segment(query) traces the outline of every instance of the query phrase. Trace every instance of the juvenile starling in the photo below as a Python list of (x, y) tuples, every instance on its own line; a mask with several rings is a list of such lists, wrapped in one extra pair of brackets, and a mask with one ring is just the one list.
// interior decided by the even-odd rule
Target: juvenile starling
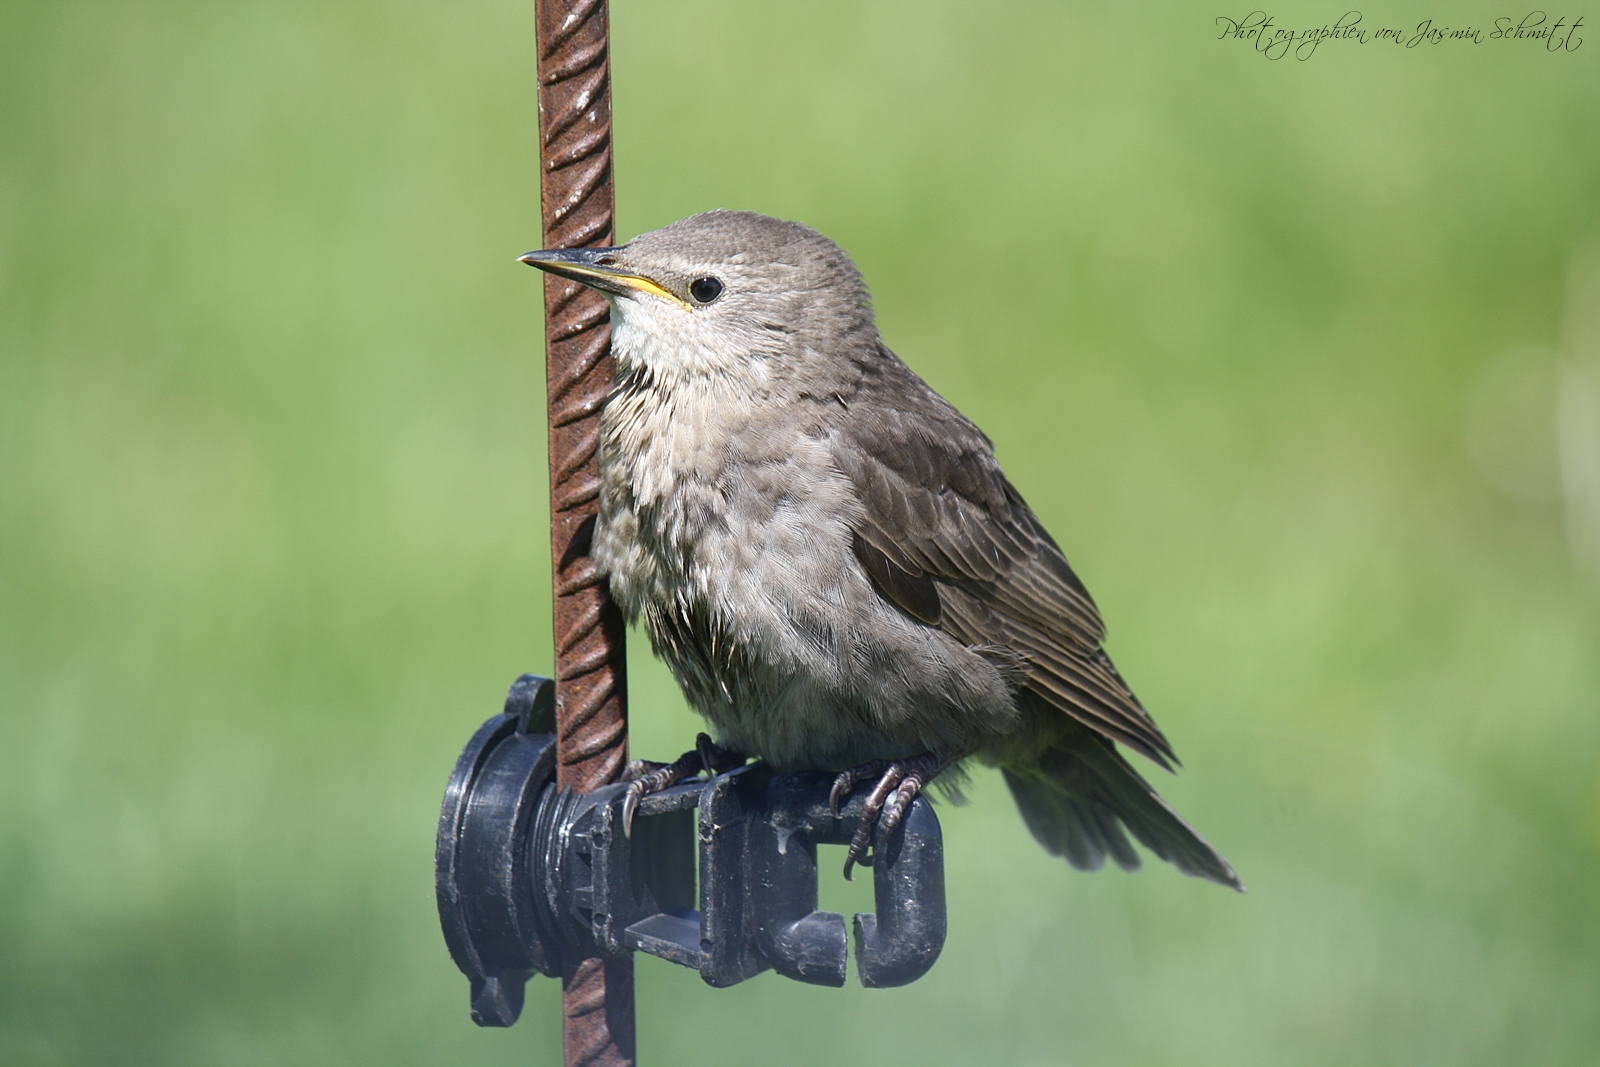
[(894, 355), (879, 336), (865, 283), (844, 250), (808, 227), (752, 213), (715, 211), (688, 218), (614, 248), (530, 252), (521, 261), (597, 289), (609, 298), (617, 379), (603, 412), (599, 459), (602, 485), (592, 552), (623, 612), (642, 625), (694, 708), (709, 720), (717, 742), (635, 782), (632, 800), (692, 772), (760, 756), (777, 769), (835, 771), (834, 803), (861, 781), (875, 781), (845, 865), (866, 861), (874, 822), (891, 832), (923, 785), (965, 759), (1000, 767), (1030, 830), (1046, 849), (1082, 869), (1097, 870), (1108, 856), (1126, 870), (1141, 864), (1124, 831), (1185, 873), (1242, 889), (1229, 863), (1168, 807), (1116, 749), (1117, 742), (1170, 770), (1174, 750), (1103, 652), (1104, 627), (1095, 604), (1055, 543), (998, 465), (989, 439)]

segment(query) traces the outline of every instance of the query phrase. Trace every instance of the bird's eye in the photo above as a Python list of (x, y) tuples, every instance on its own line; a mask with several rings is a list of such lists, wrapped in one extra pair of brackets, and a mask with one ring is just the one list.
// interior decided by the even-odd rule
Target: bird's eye
[(714, 277), (707, 276), (694, 280), (689, 287), (690, 294), (697, 303), (706, 304), (712, 302), (720, 295), (724, 287), (722, 282)]

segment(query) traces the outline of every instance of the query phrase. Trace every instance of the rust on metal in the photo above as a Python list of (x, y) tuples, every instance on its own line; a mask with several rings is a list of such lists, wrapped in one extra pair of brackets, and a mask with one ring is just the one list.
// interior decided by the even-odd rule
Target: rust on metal
[[(572, 281), (545, 274), (545, 292), (550, 484), (557, 697), (557, 785), (584, 792), (618, 779), (628, 759), (623, 621), (588, 553), (599, 493), (597, 457), (601, 409), (614, 377), (607, 303), (599, 294)], [(603, 246), (615, 243), (607, 5), (606, 0), (537, 0), (543, 247), (556, 249)], [(632, 959), (589, 958), (569, 963), (564, 980), (564, 1041), (567, 1065), (627, 1065), (635, 1062)]]

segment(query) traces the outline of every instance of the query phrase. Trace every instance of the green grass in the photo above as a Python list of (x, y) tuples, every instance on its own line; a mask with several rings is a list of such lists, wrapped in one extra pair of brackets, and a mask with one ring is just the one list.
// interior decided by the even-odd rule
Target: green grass
[[(1487, 365), (1520, 345), (1559, 346), (1587, 296), (1562, 296), (1570, 257), (1600, 238), (1600, 39), (1567, 56), (1504, 44), (1406, 49), (1326, 43), (1309, 63), (1269, 63), (1216, 33), (1195, 5), (616, 3), (613, 18), (619, 225), (624, 237), (717, 205), (801, 218), (842, 242), (866, 272), (889, 344), (994, 437), (1002, 459), (1094, 591), (1112, 627), (1111, 650), (1187, 763), (1158, 786), (1234, 861), (1252, 892), (1241, 898), (1161, 868), (1083, 876), (1036, 849), (995, 776), (977, 775), (968, 808), (945, 808), (951, 939), (931, 975), (902, 991), (815, 990), (768, 975), (722, 992), (657, 959), (637, 964), (644, 1063), (1587, 1065), (1600, 1035), (1600, 584), (1571, 561), (1561, 501), (1503, 494), (1469, 458), (1461, 413)], [(550, 667), (539, 284), (513, 257), (538, 244), (532, 4), (8, 3), (0, 40), (0, 1063), (24, 1065), (557, 1064), (554, 984), (535, 982), (523, 1021), (509, 1032), (477, 1031), (433, 914), (430, 837), (454, 754), (519, 672)], [(639, 639), (632, 660), (635, 752), (680, 752), (698, 725)], [(1411, 25), (1440, 11), (1400, 2), (1364, 13), (1373, 25)], [(1322, 22), (1338, 12), (1293, 0), (1279, 23)], [(1551, 409), (1520, 431), (1541, 442), (1554, 433)], [(823, 899), (861, 907), (859, 893), (828, 885)]]

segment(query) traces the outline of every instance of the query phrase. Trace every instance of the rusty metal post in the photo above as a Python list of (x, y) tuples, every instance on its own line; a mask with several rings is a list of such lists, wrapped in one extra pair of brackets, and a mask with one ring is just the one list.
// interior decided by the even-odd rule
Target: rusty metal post
[[(597, 455), (601, 409), (614, 377), (607, 300), (586, 287), (546, 273), (545, 296), (557, 724), (557, 785), (584, 792), (618, 779), (628, 757), (623, 622), (589, 554), (599, 490)], [(614, 244), (614, 224), (607, 0), (536, 0), (544, 248), (573, 248)], [(569, 963), (563, 978), (565, 1062), (569, 1065), (632, 1065), (636, 1054), (632, 959), (609, 960), (593, 957)]]

